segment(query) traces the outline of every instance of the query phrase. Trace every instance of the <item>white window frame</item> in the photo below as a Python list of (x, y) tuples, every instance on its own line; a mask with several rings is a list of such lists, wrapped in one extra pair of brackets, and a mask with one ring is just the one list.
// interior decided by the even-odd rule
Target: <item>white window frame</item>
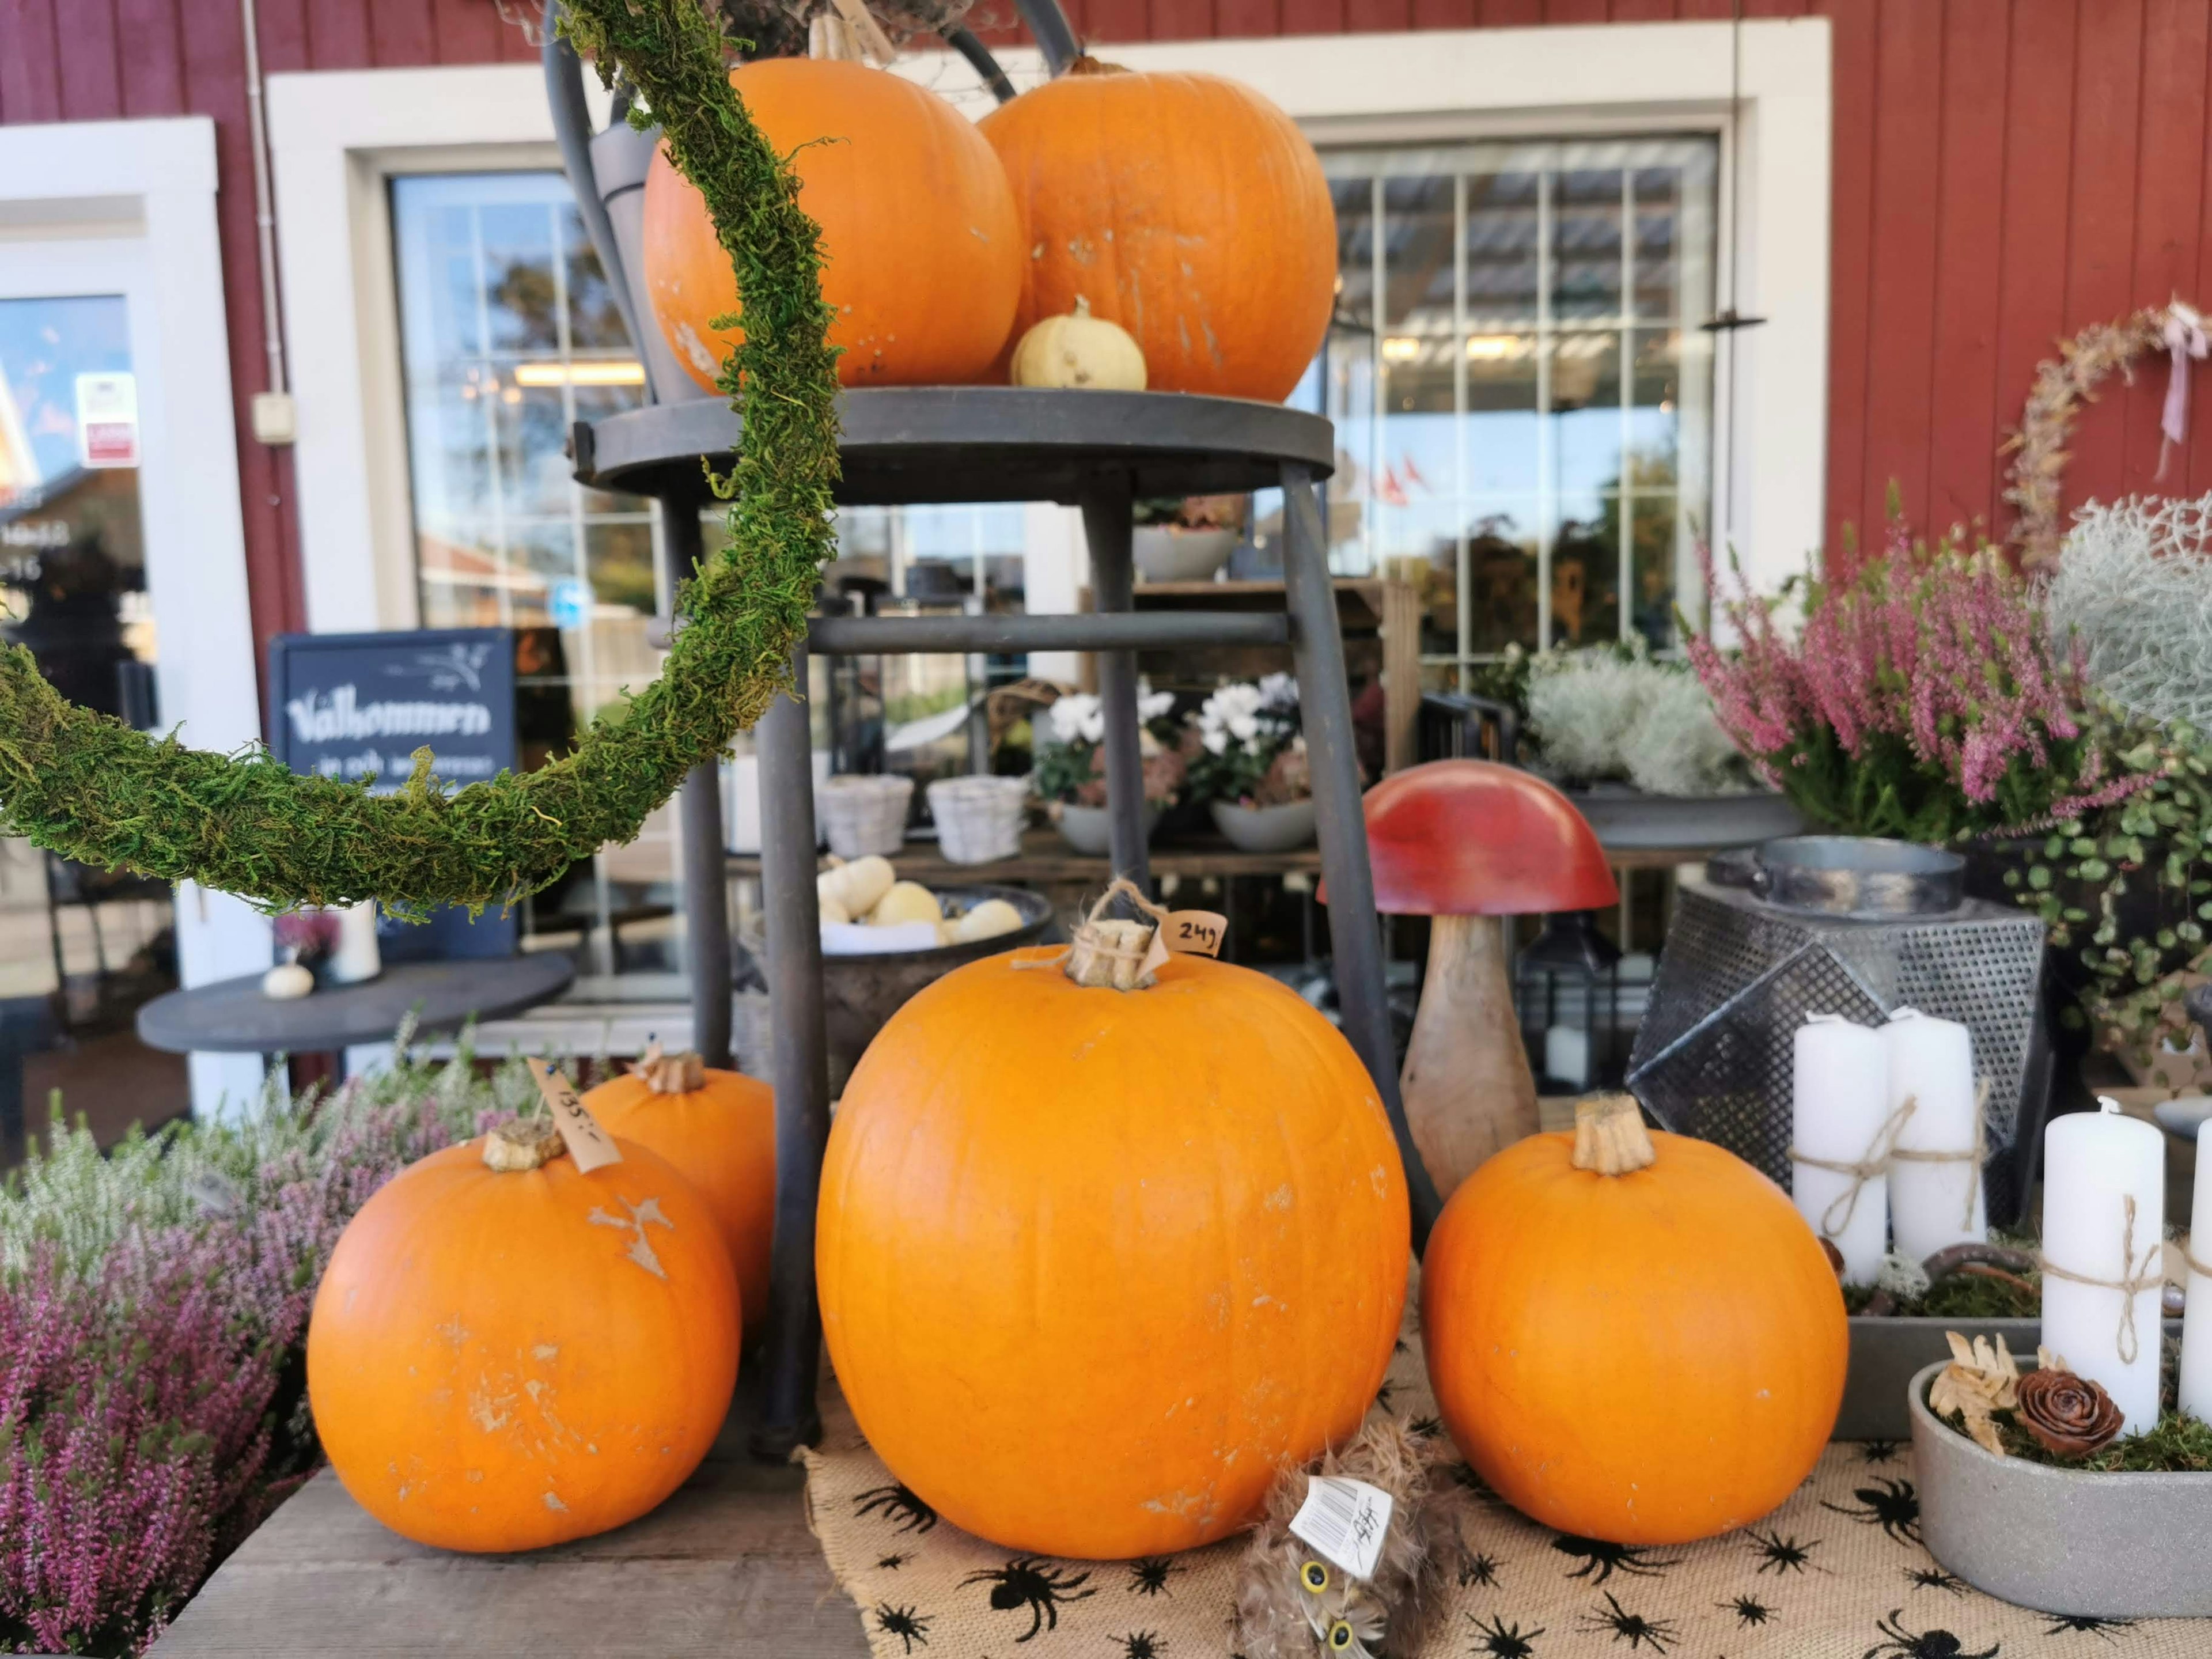
[[(0, 127), (0, 297), (120, 293), (126, 301), (140, 420), (139, 501), (149, 595), (156, 629), (156, 680), (161, 721), (192, 746), (224, 752), (260, 739), (261, 726), (247, 587), (221, 251), (217, 230), (215, 124), (204, 117)], [(181, 981), (187, 986), (266, 969), (271, 959), (267, 921), (237, 898), (185, 883), (177, 892), (176, 926)], [(194, 1054), (189, 1060), (195, 1112), (204, 1117), (246, 1109), (259, 1095), (262, 1064), (256, 1055)]]

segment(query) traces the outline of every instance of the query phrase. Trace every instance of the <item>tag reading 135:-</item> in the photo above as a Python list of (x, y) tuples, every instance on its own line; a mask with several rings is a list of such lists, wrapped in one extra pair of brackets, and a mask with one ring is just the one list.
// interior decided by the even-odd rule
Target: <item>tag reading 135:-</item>
[(1388, 1493), (1370, 1484), (1348, 1478), (1311, 1476), (1306, 1498), (1288, 1528), (1354, 1579), (1370, 1579), (1386, 1536), (1393, 1510), (1393, 1500)]

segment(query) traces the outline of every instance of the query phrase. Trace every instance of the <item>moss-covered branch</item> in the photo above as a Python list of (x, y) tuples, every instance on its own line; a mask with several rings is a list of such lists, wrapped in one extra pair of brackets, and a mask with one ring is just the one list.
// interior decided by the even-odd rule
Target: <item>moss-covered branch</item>
[(676, 165), (702, 190), (744, 298), (745, 338), (725, 365), (721, 383), (742, 415), (738, 465), (717, 487), (730, 499), (728, 549), (683, 586), (677, 609), (687, 617), (659, 678), (638, 694), (619, 725), (595, 722), (568, 756), (542, 769), (445, 793), (429, 787), (419, 751), (416, 777), (396, 794), (373, 798), (365, 785), (298, 775), (259, 750), (226, 757), (155, 738), (61, 699), (20, 647), (0, 652), (0, 829), (87, 863), (199, 882), (273, 907), (377, 898), (398, 908), (500, 903), (538, 889), (605, 842), (628, 841), (692, 767), (711, 757), (781, 693), (830, 541), (828, 517), (837, 470), (835, 357), (818, 283), (818, 229), (798, 206), (796, 179), (753, 125), (726, 76), (720, 31), (696, 0), (565, 0), (566, 28), (607, 77), (619, 66), (652, 108)]

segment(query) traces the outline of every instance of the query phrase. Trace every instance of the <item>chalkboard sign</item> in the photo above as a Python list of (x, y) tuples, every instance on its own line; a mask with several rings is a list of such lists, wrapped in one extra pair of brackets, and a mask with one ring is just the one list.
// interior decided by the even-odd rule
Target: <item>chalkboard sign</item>
[[(435, 784), (449, 790), (515, 769), (518, 760), (514, 634), (495, 628), (276, 636), (270, 644), (269, 742), (272, 753), (295, 771), (350, 781), (373, 777), (372, 793), (393, 793), (409, 781), (415, 749), (431, 748)], [(380, 920), (381, 954), (393, 961), (505, 956), (516, 948), (516, 918), (489, 911), (472, 922), (465, 911), (448, 908), (422, 924)]]

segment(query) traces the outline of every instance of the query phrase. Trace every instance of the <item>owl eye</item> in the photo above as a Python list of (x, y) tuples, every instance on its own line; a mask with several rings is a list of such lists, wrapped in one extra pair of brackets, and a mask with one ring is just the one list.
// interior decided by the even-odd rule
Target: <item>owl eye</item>
[(1300, 1581), (1304, 1588), (1311, 1594), (1319, 1595), (1326, 1591), (1329, 1583), (1329, 1577), (1327, 1570), (1321, 1563), (1310, 1560), (1303, 1564), (1300, 1571)]
[(1355, 1634), (1349, 1622), (1340, 1619), (1331, 1624), (1327, 1633), (1326, 1640), (1328, 1650), (1333, 1653), (1342, 1653), (1352, 1648), (1355, 1639)]

